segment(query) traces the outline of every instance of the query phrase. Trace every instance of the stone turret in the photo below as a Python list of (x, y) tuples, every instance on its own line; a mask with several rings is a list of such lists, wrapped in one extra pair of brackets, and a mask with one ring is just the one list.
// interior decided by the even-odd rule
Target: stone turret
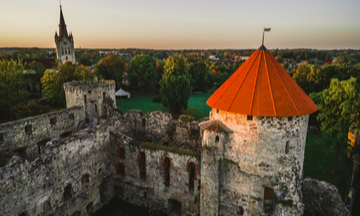
[(303, 211), (302, 195), (301, 191), (304, 156), (309, 115), (317, 110), (317, 107), (281, 66), (263, 45), (206, 101), (212, 108), (209, 121), (199, 124), (204, 132), (202, 144), (202, 173), (200, 207), (201, 215), (285, 215), (302, 215)]

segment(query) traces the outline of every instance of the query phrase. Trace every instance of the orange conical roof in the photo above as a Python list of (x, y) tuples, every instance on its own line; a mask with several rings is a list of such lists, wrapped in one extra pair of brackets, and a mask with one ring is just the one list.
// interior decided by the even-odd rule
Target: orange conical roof
[(230, 112), (256, 116), (283, 117), (306, 115), (316, 112), (318, 108), (308, 96), (297, 84), (264, 46), (262, 46), (252, 54), (247, 61), (242, 64), (237, 70), (207, 101), (207, 105), (213, 108)]

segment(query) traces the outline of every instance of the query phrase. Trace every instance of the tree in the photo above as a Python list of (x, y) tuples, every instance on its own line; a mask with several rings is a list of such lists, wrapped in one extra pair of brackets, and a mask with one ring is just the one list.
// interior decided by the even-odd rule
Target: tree
[(53, 104), (55, 103), (62, 104), (66, 104), (65, 97), (65, 93), (63, 88), (63, 84), (67, 82), (74, 81), (94, 80), (95, 75), (89, 71), (87, 67), (83, 66), (78, 66), (70, 62), (66, 62), (58, 67), (56, 70), (46, 70), (44, 75), (41, 79), (41, 82), (44, 87), (43, 95), (48, 98), (48, 101)]
[(203, 62), (197, 62), (195, 63), (190, 63), (189, 66), (189, 72), (191, 76), (191, 86), (194, 91), (205, 91), (212, 87), (214, 81), (213, 80), (213, 76), (206, 68), (206, 64)]
[(24, 67), (20, 60), (15, 61), (13, 60), (0, 60), (0, 107), (1, 117), (0, 121), (2, 122), (16, 119), (16, 115), (12, 107), (17, 103), (22, 102), (26, 102), (27, 96), (28, 98), (28, 93), (25, 87), (26, 81), (23, 75)]
[[(78, 58), (77, 61), (79, 65), (90, 66), (92, 65), (91, 60), (88, 58), (80, 57), (82, 58)], [(93, 56), (92, 54), (91, 56)]]
[[(317, 118), (321, 123), (321, 130), (323, 134), (323, 141), (329, 143), (331, 150), (335, 151), (333, 170), (333, 174), (336, 174), (337, 170), (337, 165), (339, 153), (348, 149), (348, 135), (350, 127), (359, 121), (360, 105), (360, 88), (356, 81), (356, 78), (352, 78), (348, 80), (340, 81), (336, 78), (331, 80), (330, 88), (324, 90), (320, 92), (310, 94), (310, 96), (319, 108), (319, 113)], [(356, 128), (352, 126), (351, 130), (355, 130)]]
[(174, 112), (179, 112), (182, 110), (186, 110), (188, 105), (188, 101), (191, 94), (191, 87), (190, 83), (191, 77), (188, 71), (188, 67), (183, 58), (181, 58), (174, 56), (170, 56), (167, 60), (164, 69), (165, 70), (161, 80), (160, 81), (160, 85), (161, 87), (160, 92), (162, 99), (162, 104), (169, 109)]
[(131, 80), (131, 85), (133, 85), (140, 88), (141, 90), (145, 91), (150, 90), (154, 90), (156, 89), (160, 79), (160, 74), (156, 67), (156, 61), (152, 58), (150, 56), (143, 54), (142, 54), (135, 56), (130, 62), (129, 69), (129, 73), (126, 77)]
[(42, 63), (33, 61), (29, 64), (29, 68), (30, 70), (35, 71), (35, 75), (36, 83), (38, 83), (40, 87), (39, 90), (40, 88), (40, 94), (41, 92), (41, 78), (43, 77), (44, 73), (46, 70), (45, 66)]
[(108, 55), (100, 60), (95, 66), (95, 72), (98, 78), (99, 79), (114, 80), (116, 84), (116, 88), (120, 88), (121, 83), (123, 80), (124, 76), (125, 64), (121, 56), (112, 54), (108, 54)]

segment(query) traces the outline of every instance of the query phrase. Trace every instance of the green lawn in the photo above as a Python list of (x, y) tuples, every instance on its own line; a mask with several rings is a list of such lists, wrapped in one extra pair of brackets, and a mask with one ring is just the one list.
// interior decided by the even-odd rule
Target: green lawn
[(142, 110), (144, 114), (148, 113), (148, 112), (160, 110), (160, 111), (172, 113), (173, 119), (177, 119), (181, 114), (185, 114), (193, 116), (197, 120), (209, 116), (210, 107), (206, 105), (206, 101), (211, 95), (210, 93), (206, 93), (197, 95), (192, 95), (189, 100), (188, 105), (188, 109), (179, 113), (173, 113), (168, 109), (164, 107), (161, 103), (156, 103), (152, 102), (152, 99), (160, 94), (156, 92), (142, 92), (139, 90), (125, 90), (131, 93), (131, 99), (116, 99), (116, 105), (125, 112), (132, 110)]

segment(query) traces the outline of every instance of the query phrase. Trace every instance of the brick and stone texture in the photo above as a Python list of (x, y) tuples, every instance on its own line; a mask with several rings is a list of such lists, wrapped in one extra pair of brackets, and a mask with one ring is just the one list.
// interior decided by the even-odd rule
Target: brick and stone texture
[[(136, 146), (130, 144), (131, 138), (125, 135), (113, 132), (111, 135), (111, 142), (116, 143), (117, 148), (112, 151), (119, 153), (117, 159), (113, 161), (112, 168), (114, 174), (114, 190), (116, 196), (128, 202), (145, 207), (151, 210), (158, 211), (170, 214), (186, 216), (189, 215), (194, 216), (199, 214), (200, 196), (200, 161), (196, 157), (187, 155), (181, 155), (177, 153), (163, 150), (155, 150), (142, 147)], [(195, 177), (192, 185), (189, 179), (191, 163), (194, 165), (194, 171)], [(169, 161), (168, 174), (169, 172), (168, 182), (166, 182), (166, 173), (167, 166), (166, 161)], [(141, 154), (145, 155), (145, 159), (142, 163), (142, 158)], [(123, 155), (119, 152), (124, 151)]]
[(327, 215), (349, 216), (351, 215), (344, 203), (339, 193), (337, 187), (327, 182), (321, 181), (314, 179), (309, 178), (305, 178), (303, 182), (303, 189), (305, 209), (313, 214), (317, 214), (326, 216)]
[(31, 161), (39, 155), (39, 145), (46, 142), (57, 138), (61, 135), (65, 136), (64, 132), (69, 133), (75, 132), (80, 122), (85, 119), (85, 114), (82, 107), (71, 107), (71, 108), (48, 113), (41, 115), (1, 124), (0, 127), (0, 156), (6, 153), (12, 154), (20, 151), (24, 151), (21, 156), (26, 158)]

